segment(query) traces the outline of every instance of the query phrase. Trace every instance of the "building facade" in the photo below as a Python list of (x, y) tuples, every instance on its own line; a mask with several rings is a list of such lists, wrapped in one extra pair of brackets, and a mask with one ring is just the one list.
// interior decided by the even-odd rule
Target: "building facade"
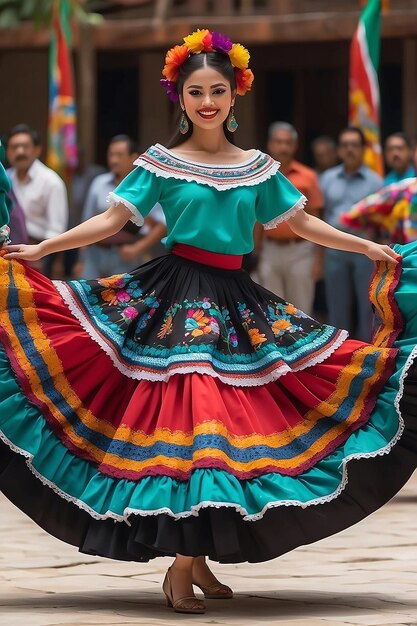
[[(350, 40), (357, 24), (360, 8), (360, 0), (203, 0), (189, 2), (182, 0), (134, 1), (122, 4), (102, 1), (98, 6), (105, 18), (99, 26), (75, 28), (74, 58), (76, 73), (80, 146), (87, 161), (104, 162), (107, 140), (116, 133), (127, 133), (137, 138), (142, 149), (156, 141), (164, 142), (171, 135), (175, 111), (159, 84), (166, 49), (197, 27), (205, 27), (225, 33), (249, 47), (255, 79), (253, 91), (237, 103), (236, 114), (239, 124), (236, 141), (244, 148), (264, 147), (267, 128), (271, 121), (284, 120), (294, 123), (300, 134), (300, 158), (309, 162), (309, 143), (318, 135), (327, 134), (335, 137), (339, 129), (346, 125), (348, 112), (348, 73)], [(3, 32), (0, 41), (0, 83), (2, 87), (0, 102), (0, 135), (15, 124), (24, 121), (39, 129), (45, 139), (47, 123), (48, 33), (35, 31), (29, 23), (14, 31)], [(394, 0), (383, 19), (380, 80), (382, 109), (382, 136), (402, 128), (417, 140), (417, 0)]]

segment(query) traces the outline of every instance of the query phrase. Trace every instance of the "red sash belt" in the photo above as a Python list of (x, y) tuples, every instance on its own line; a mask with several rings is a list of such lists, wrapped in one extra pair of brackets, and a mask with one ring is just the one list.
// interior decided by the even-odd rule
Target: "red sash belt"
[(178, 243), (174, 245), (171, 252), (175, 255), (198, 263), (204, 264), (223, 269), (240, 269), (242, 265), (242, 261), (243, 255), (231, 255), (216, 253), (185, 244)]

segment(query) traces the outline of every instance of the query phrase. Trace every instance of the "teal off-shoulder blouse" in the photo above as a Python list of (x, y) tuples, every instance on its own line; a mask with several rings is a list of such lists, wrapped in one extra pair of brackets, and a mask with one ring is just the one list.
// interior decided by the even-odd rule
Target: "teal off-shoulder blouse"
[(127, 176), (109, 196), (108, 200), (112, 204), (123, 203), (132, 213), (132, 221), (140, 225), (155, 204), (159, 202), (166, 216), (167, 230), (166, 248), (170, 249), (177, 243), (187, 244), (217, 253), (241, 255), (253, 250), (253, 228), (256, 221), (260, 221), (267, 228), (273, 228), (280, 222), (289, 218), (306, 203), (306, 199), (279, 171), (279, 163), (263, 152), (257, 151), (250, 158), (239, 164), (217, 165), (205, 164), (187, 160), (158, 144), (154, 144), (135, 161), (136, 168)]

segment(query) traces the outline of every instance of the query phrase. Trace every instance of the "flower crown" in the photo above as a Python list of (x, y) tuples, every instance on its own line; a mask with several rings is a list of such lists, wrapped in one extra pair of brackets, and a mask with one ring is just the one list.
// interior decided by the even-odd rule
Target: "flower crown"
[(229, 37), (224, 35), (204, 29), (199, 29), (184, 38), (184, 44), (175, 46), (166, 52), (165, 65), (162, 72), (164, 78), (159, 81), (164, 86), (171, 101), (176, 102), (179, 98), (177, 88), (180, 66), (193, 54), (198, 54), (202, 52), (219, 52), (228, 55), (232, 65), (235, 69), (235, 75), (237, 91), (237, 95), (243, 96), (246, 92), (250, 90), (254, 77), (253, 73), (248, 67), (250, 55), (247, 49), (239, 43), (233, 44)]

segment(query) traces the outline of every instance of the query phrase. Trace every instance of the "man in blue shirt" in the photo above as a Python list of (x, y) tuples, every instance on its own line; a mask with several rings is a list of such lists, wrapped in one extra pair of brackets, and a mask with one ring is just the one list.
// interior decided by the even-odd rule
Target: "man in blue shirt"
[[(158, 203), (151, 211), (139, 234), (139, 228), (130, 222), (118, 233), (89, 246), (83, 250), (84, 266), (81, 271), (83, 278), (90, 280), (94, 278), (126, 273), (132, 270), (144, 261), (140, 256), (146, 252), (166, 234), (165, 218), (161, 207)], [(82, 222), (108, 209), (107, 196), (134, 168), (133, 161), (140, 155), (135, 142), (128, 135), (117, 135), (110, 140), (107, 153), (107, 159), (109, 171), (94, 178), (89, 189), (83, 210)], [(136, 246), (141, 239), (141, 254)]]
[[(373, 269), (373, 263), (366, 256), (332, 249), (325, 249), (325, 277), (326, 299), (330, 324), (347, 330), (357, 338), (366, 341), (370, 341), (372, 312), (368, 297), (368, 288)], [(340, 132), (338, 142), (338, 151), (341, 164), (328, 170), (322, 174), (320, 182), (324, 197), (324, 208), (323, 219), (331, 225), (343, 230), (347, 230), (340, 222), (340, 216), (351, 209), (356, 202), (381, 188), (383, 184), (382, 178), (364, 165), (365, 138), (360, 128), (350, 127)]]
[(416, 171), (412, 164), (412, 148), (410, 140), (405, 133), (397, 132), (389, 136), (385, 142), (384, 154), (387, 166), (391, 170), (384, 180), (384, 185), (388, 185), (392, 183), (396, 183), (408, 178), (412, 178), (416, 176)]

